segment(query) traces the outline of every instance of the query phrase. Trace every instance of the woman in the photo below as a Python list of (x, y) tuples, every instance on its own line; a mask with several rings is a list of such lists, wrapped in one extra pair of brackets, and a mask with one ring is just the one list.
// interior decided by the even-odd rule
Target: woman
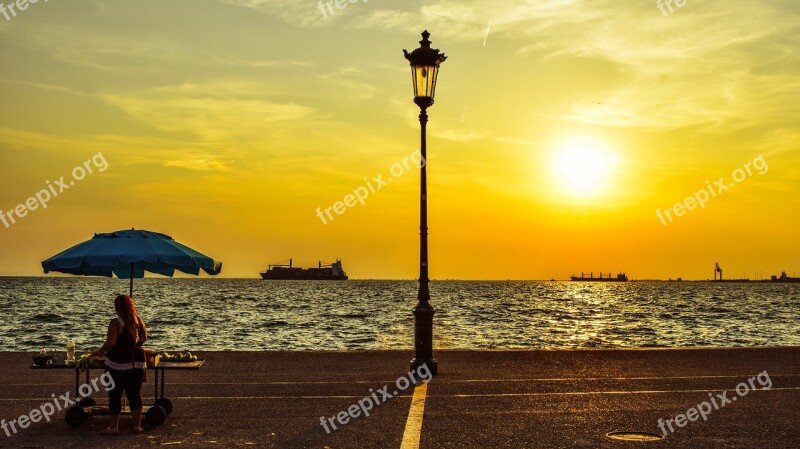
[(133, 299), (127, 295), (121, 295), (116, 297), (114, 302), (117, 318), (112, 320), (108, 325), (107, 339), (103, 346), (91, 354), (98, 356), (105, 355), (106, 370), (114, 380), (114, 388), (109, 391), (109, 426), (101, 433), (111, 435), (119, 433), (118, 427), (122, 405), (122, 395), (125, 394), (128, 400), (133, 421), (133, 432), (142, 432), (141, 422), (142, 410), (141, 388), (146, 368), (146, 360), (143, 345), (147, 338), (145, 325), (137, 315)]

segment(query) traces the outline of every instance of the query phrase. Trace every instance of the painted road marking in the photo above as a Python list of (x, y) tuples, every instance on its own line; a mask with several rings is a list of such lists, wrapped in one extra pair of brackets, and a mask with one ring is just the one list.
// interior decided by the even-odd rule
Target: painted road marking
[[(449, 380), (448, 383), (516, 383), (560, 381), (566, 382), (573, 381), (589, 381), (656, 380), (680, 380), (703, 379), (739, 379), (748, 377), (752, 374), (728, 375), (671, 376), (635, 377), (603, 377), (575, 378), (520, 378), (498, 379), (471, 379)], [(336, 385), (367, 384), (372, 385), (381, 381), (368, 381), (356, 380), (354, 381), (276, 381), (252, 382), (170, 382), (170, 385), (190, 385), (194, 386), (211, 385)], [(4, 386), (27, 386), (31, 387), (42, 386), (58, 386), (64, 383), (18, 383), (4, 384)], [(771, 375), (770, 378), (800, 377), (800, 374), (783, 374), (781, 375)], [(382, 383), (392, 383), (394, 380), (387, 380)]]
[[(451, 380), (447, 382), (454, 383), (503, 383), (526, 382), (573, 381), (612, 381), (645, 380), (681, 380), (704, 379), (726, 379), (730, 378), (737, 379), (746, 378), (753, 374), (741, 374), (739, 375), (709, 375), (687, 376), (663, 376), (641, 377), (595, 377), (581, 378), (577, 377), (569, 378), (524, 378), (492, 379), (473, 379)], [(784, 374), (780, 375), (771, 376), (772, 378), (789, 377), (800, 377), (800, 374)]]
[[(565, 392), (547, 392), (525, 393), (507, 393), (465, 394), (454, 394), (432, 395), (432, 397), (466, 398), (489, 397), (522, 397), (545, 396), (570, 396), (593, 395), (635, 395), (658, 394), (687, 393), (707, 393), (710, 391), (733, 391), (733, 389), (727, 388), (721, 388), (715, 389), (709, 389), (658, 390), (610, 391)], [(800, 387), (773, 387), (768, 389), (765, 388), (749, 390), (747, 394), (754, 393), (763, 393), (777, 391), (800, 391)]]
[[(466, 398), (489, 397), (564, 396), (597, 395), (636, 395), (682, 393), (707, 393), (711, 391), (734, 391), (721, 387), (717, 389), (650, 390), (628, 391), (599, 391), (577, 392), (548, 392), (526, 393), (498, 393), (476, 394), (443, 394), (431, 395), (431, 397), (442, 398)], [(301, 396), (183, 396), (173, 397), (169, 399), (192, 400), (291, 400), (305, 399), (309, 400), (330, 399), (360, 399), (364, 396), (348, 395), (316, 395), (312, 396), (305, 395)], [(781, 391), (800, 391), (800, 387), (774, 387), (769, 389), (751, 390), (747, 393), (763, 393)], [(52, 401), (52, 397), (42, 398), (0, 398), (0, 402), (31, 401)], [(412, 398), (412, 407), (417, 396), (417, 389)], [(395, 397), (411, 397), (408, 395), (399, 395)], [(424, 396), (421, 403), (424, 407)], [(150, 396), (143, 396), (144, 399)]]
[(423, 383), (415, 388), (406, 424), (400, 449), (418, 449), (420, 444), (425, 402), (427, 391), (427, 383)]

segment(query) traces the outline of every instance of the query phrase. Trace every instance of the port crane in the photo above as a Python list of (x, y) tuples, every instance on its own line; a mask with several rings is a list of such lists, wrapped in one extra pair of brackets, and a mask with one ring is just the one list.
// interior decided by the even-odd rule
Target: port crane
[(717, 278), (717, 274), (719, 274), (719, 280), (721, 281), (723, 278), (723, 271), (718, 262), (716, 263), (715, 264), (714, 279), (716, 282)]

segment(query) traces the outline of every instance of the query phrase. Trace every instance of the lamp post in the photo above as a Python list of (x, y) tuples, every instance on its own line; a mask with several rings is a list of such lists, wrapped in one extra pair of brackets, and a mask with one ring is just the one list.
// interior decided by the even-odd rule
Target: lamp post
[(414, 101), (420, 108), (419, 120), (421, 125), (421, 144), (420, 149), (423, 163), (421, 169), (420, 220), (420, 274), (419, 279), (418, 302), (414, 310), (415, 322), (415, 355), (410, 364), (413, 371), (424, 364), (434, 376), (438, 371), (438, 363), (433, 357), (433, 321), (434, 310), (430, 303), (428, 253), (427, 202), (427, 171), (426, 128), (428, 119), (427, 110), (434, 102), (434, 97), (439, 68), (447, 57), (437, 49), (432, 49), (429, 39), (430, 34), (427, 30), (422, 33), (423, 39), (419, 42), (421, 46), (410, 53), (404, 49), (405, 58), (409, 61), (411, 66), (414, 91)]

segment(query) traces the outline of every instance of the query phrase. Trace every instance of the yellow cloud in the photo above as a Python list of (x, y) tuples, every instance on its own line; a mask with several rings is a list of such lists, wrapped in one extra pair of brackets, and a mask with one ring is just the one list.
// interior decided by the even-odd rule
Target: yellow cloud
[(242, 138), (263, 133), (265, 126), (271, 123), (286, 121), (297, 121), (311, 116), (314, 112), (312, 108), (291, 103), (279, 103), (250, 97), (246, 95), (252, 93), (252, 86), (220, 83), (209, 84), (187, 84), (163, 87), (136, 92), (104, 95), (104, 99), (139, 120), (158, 130), (169, 132), (193, 134), (207, 141)]

